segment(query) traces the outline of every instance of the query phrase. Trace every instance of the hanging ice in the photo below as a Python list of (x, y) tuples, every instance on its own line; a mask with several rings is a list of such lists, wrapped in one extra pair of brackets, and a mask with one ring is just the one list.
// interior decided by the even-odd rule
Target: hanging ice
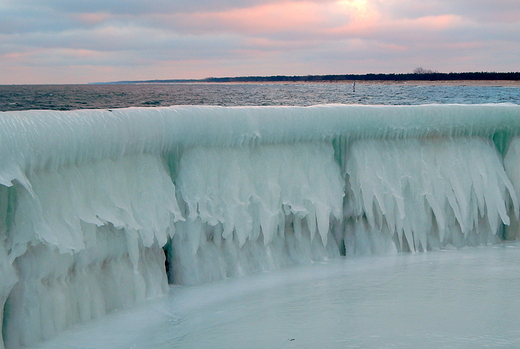
[[(177, 270), (171, 271), (182, 283), (195, 283), (222, 277), (269, 269), (296, 261), (321, 259), (328, 256), (337, 256), (333, 249), (327, 248), (330, 232), (330, 219), (341, 219), (344, 185), (332, 146), (319, 142), (260, 146), (252, 147), (217, 148), (197, 147), (189, 149), (183, 154), (177, 182), (180, 196), (186, 204), (187, 222), (179, 225), (178, 234), (174, 242)], [(212, 257), (200, 265), (193, 259), (200, 259), (202, 254)]]
[(203, 107), (133, 108), (109, 111), (91, 110), (65, 112), (36, 111), (0, 113), (0, 319), (3, 325), (0, 347), (15, 348), (50, 337), (74, 324), (163, 293), (169, 280), (176, 283), (197, 283), (348, 254), (415, 251), (489, 243), (518, 236), (520, 143), (516, 137), (520, 130), (520, 105), (345, 106), (331, 105), (311, 107)]
[[(16, 184), (11, 190), (4, 187), (4, 198), (12, 197), (7, 206), (16, 205), (16, 209), (5, 207), (6, 220), (14, 219), (7, 232), (11, 262), (20, 277), (8, 298), (5, 308), (4, 339), (8, 347), (17, 347), (48, 338), (78, 322), (101, 316), (106, 312), (164, 293), (166, 285), (162, 248), (173, 233), (173, 223), (181, 217), (175, 198), (175, 189), (160, 158), (149, 155), (123, 157), (115, 161), (108, 159), (87, 165), (73, 166), (27, 175), (29, 189)], [(9, 262), (1, 267), (12, 266)]]
[[(346, 171), (349, 178), (350, 190), (347, 202), (350, 217), (359, 227), (352, 231), (346, 230), (347, 249), (356, 248), (351, 236), (355, 234), (362, 241), (369, 231), (378, 231), (382, 234), (390, 234), (387, 238), (394, 239), (399, 250), (422, 251), (441, 248), (449, 244), (459, 247), (499, 241), (501, 224), (509, 225), (508, 202), (512, 198), (514, 206), (518, 210), (518, 202), (512, 185), (504, 170), (498, 153), (489, 139), (460, 137), (456, 138), (434, 138), (391, 140), (364, 140), (355, 142), (347, 156)], [(365, 225), (367, 232), (358, 230)]]

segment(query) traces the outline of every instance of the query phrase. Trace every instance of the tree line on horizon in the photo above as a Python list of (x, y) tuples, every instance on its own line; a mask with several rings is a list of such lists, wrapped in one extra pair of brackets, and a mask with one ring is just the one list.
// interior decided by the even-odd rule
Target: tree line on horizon
[(164, 83), (197, 82), (211, 82), (215, 83), (220, 82), (324, 82), (347, 81), (438, 81), (477, 80), (520, 80), (520, 72), (478, 72), (444, 73), (420, 68), (416, 68), (413, 73), (382, 73), (327, 75), (286, 76), (285, 75), (267, 76), (216, 77), (211, 77), (203, 79), (179, 79), (159, 80), (133, 81), (120, 81), (112, 83)]
[(324, 75), (290, 76), (276, 75), (278, 76), (256, 76), (234, 77), (215, 77), (203, 79), (200, 81), (211, 82), (283, 82), (304, 82), (327, 81), (399, 81), (416, 80), (431, 81), (454, 80), (520, 80), (520, 72), (508, 72), (504, 73), (496, 72), (473, 72), (451, 73), (442, 73), (434, 71), (430, 71), (426, 70), (412, 73), (384, 73), (376, 74), (372, 73), (364, 74)]

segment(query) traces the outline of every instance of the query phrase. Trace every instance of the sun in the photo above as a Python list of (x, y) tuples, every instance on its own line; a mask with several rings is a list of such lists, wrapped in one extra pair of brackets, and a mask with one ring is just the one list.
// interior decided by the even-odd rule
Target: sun
[(340, 0), (335, 3), (336, 9), (341, 13), (347, 15), (350, 19), (350, 24), (360, 27), (364, 27), (369, 26), (377, 21), (380, 17), (378, 10), (370, 0)]
[(340, 0), (335, 3), (345, 10), (350, 12), (354, 12), (357, 14), (365, 14), (370, 11), (370, 5), (368, 1), (369, 0)]

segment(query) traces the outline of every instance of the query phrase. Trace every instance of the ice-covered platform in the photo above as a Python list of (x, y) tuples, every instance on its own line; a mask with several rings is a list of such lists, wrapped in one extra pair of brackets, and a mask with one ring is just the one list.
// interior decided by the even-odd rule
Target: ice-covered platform
[(2, 341), (6, 348), (16, 348), (49, 338), (72, 325), (165, 293), (168, 283), (194, 284), (346, 255), (359, 255), (448, 249), (492, 243), (517, 238), (520, 188), (520, 105), (499, 105), (348, 106), (344, 105), (326, 105), (311, 107), (203, 107), (137, 108), (106, 110), (0, 112), (0, 309), (3, 313)]

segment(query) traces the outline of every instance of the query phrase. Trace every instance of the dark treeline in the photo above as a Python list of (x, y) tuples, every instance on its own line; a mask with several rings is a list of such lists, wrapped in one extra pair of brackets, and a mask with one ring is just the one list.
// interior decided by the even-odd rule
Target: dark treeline
[(296, 76), (258, 76), (236, 77), (208, 78), (201, 80), (207, 82), (304, 82), (327, 81), (407, 81), (411, 80), (432, 81), (457, 80), (520, 80), (520, 72), (509, 72), (505, 73), (493, 72), (474, 72), (452, 73), (445, 73), (434, 72), (426, 73), (378, 74), (356, 74), (334, 75), (318, 75)]
[(468, 80), (520, 80), (520, 72), (475, 72), (445, 73), (433, 72), (429, 71), (425, 73), (415, 73), (365, 74), (324, 75), (290, 76), (279, 75), (275, 76), (254, 76), (232, 77), (213, 77), (202, 79), (181, 79), (159, 80), (133, 81), (128, 81), (110, 82), (115, 84), (132, 83), (180, 83), (211, 82), (215, 83), (224, 82), (324, 82), (347, 81), (408, 81), (412, 80), (423, 81), (445, 81)]

